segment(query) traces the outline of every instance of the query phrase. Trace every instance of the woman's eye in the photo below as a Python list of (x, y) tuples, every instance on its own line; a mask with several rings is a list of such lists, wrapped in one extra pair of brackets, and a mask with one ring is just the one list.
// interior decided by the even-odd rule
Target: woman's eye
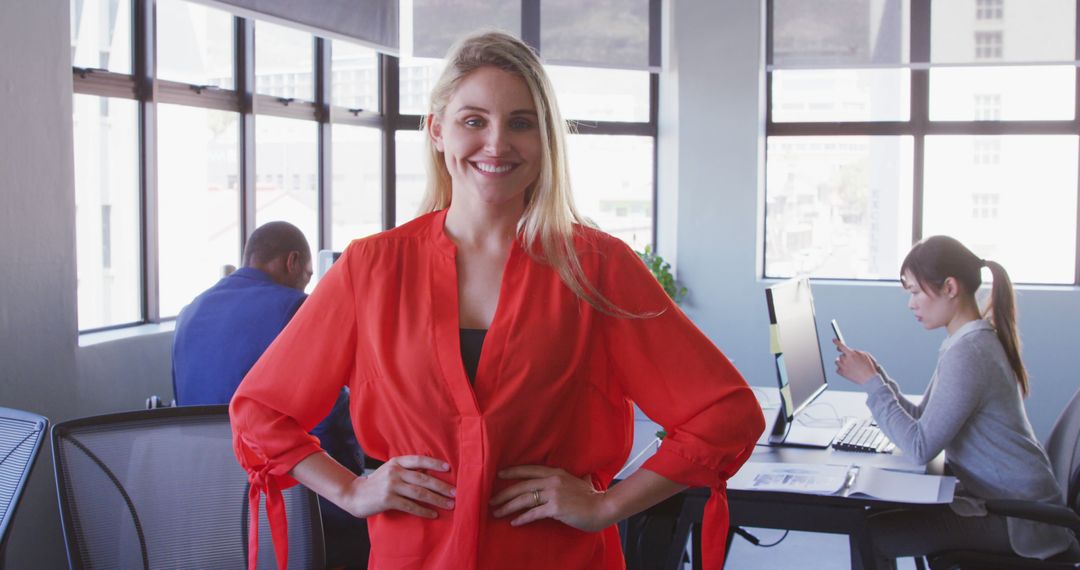
[(482, 128), (485, 124), (483, 119), (474, 117), (473, 118), (469, 118), (464, 121), (465, 125), (472, 128)]
[(532, 122), (525, 119), (513, 119), (510, 123), (511, 129), (516, 130), (526, 130), (532, 127)]

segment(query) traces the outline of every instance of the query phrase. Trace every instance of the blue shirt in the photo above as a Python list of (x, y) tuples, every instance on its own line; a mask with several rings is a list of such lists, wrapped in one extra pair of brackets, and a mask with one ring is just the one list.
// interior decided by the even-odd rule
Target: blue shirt
[(267, 274), (257, 269), (244, 267), (224, 278), (194, 299), (178, 316), (175, 329), (172, 358), (174, 394), (179, 405), (227, 404), (244, 376), (288, 322), (307, 296), (303, 292), (275, 283)]

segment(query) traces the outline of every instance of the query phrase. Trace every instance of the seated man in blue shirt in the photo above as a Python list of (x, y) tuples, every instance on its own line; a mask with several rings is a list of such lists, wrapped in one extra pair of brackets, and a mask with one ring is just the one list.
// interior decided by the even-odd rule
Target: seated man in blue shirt
[[(176, 322), (172, 360), (174, 392), (178, 405), (227, 404), (244, 376), (293, 316), (307, 296), (303, 291), (312, 277), (312, 255), (305, 236), (298, 228), (286, 222), (270, 222), (256, 229), (249, 238), (243, 253), (243, 266), (198, 296), (180, 312)], [(327, 501), (321, 499), (328, 566), (362, 567), (366, 565), (368, 544), (365, 521), (354, 518)], [(343, 389), (329, 416), (313, 430), (324, 448), (338, 461), (359, 475), (363, 469), (363, 458), (348, 416), (348, 391)]]

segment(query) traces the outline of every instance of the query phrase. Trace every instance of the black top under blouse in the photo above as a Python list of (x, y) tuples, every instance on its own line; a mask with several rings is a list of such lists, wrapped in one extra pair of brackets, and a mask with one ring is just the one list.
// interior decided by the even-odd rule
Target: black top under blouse
[(471, 384), (474, 384), (483, 344), (487, 331), (486, 329), (470, 329), (462, 328), (460, 331), (460, 340), (461, 354), (464, 367)]

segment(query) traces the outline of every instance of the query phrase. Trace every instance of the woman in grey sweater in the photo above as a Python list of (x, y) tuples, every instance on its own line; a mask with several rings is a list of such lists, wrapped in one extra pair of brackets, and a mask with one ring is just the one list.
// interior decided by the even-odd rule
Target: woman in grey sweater
[[(852, 349), (837, 341), (837, 373), (864, 387), (868, 394), (867, 404), (882, 431), (912, 460), (925, 464), (944, 449), (947, 463), (959, 480), (958, 496), (947, 511), (894, 511), (871, 517), (870, 530), (881, 568), (895, 568), (895, 558), (952, 549), (1003, 551), (1043, 559), (1068, 551), (1080, 558), (1080, 550), (1070, 532), (1061, 528), (987, 513), (982, 499), (1018, 499), (1064, 504), (1063, 490), (1055, 479), (1045, 452), (1034, 435), (1021, 400), (1029, 391), (1027, 375), (1020, 357), (1013, 286), (1002, 265), (979, 258), (954, 238), (935, 235), (916, 244), (901, 265), (901, 283), (910, 294), (908, 306), (927, 330), (945, 327), (948, 334), (939, 351), (935, 372), (919, 405), (907, 400), (894, 382), (869, 353)], [(994, 278), (988, 306), (981, 312), (975, 298), (985, 266)]]

